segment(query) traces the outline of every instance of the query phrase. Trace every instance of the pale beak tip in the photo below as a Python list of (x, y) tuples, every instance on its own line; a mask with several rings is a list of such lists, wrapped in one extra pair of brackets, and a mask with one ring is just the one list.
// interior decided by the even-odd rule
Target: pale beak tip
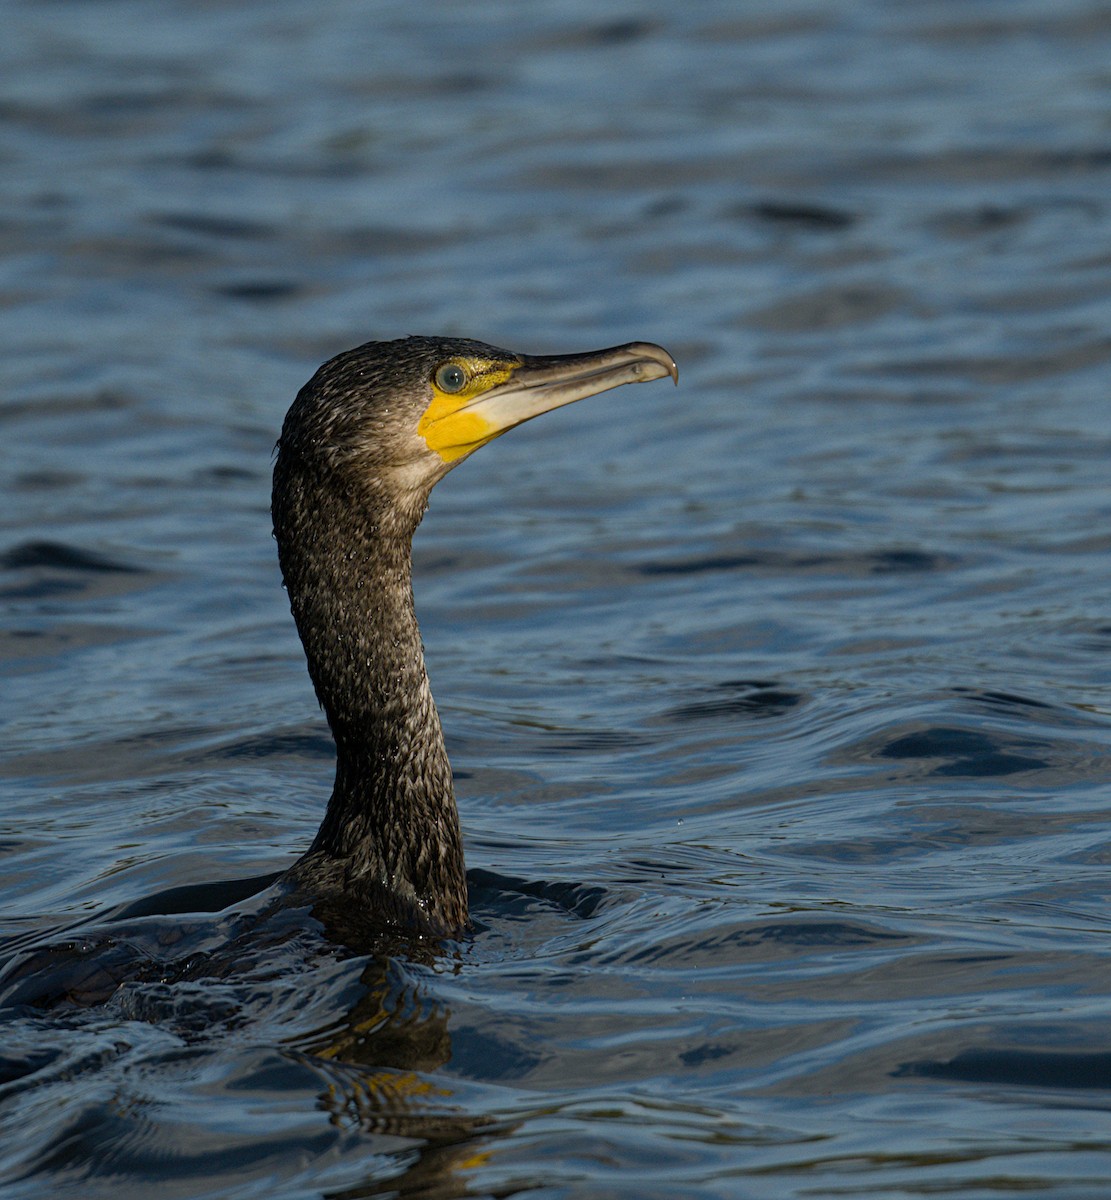
[(642, 368), (647, 368), (646, 379), (662, 378), (665, 374), (670, 376), (677, 387), (679, 381), (677, 365), (670, 353), (657, 343), (631, 343), (627, 348), (639, 357)]
[(656, 360), (663, 369), (663, 372), (670, 376), (677, 387), (679, 380), (677, 364), (670, 356), (666, 356), (666, 360), (662, 357)]

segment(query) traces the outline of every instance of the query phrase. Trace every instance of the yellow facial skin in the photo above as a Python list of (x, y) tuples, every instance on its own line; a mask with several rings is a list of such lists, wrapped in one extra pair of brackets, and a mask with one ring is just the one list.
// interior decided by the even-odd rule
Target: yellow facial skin
[(468, 411), (467, 406), (489, 390), (508, 381), (521, 363), (474, 358), (460, 357), (448, 361), (464, 370), (467, 380), (461, 391), (449, 393), (443, 391), (432, 381), (433, 398), (420, 419), (417, 429), (429, 447), (447, 463), (452, 463), (473, 452), (503, 432), (505, 427), (497, 425), (475, 410)]
[[(642, 341), (578, 354), (534, 357), (509, 355), (493, 358), (461, 355), (437, 365), (430, 383), (433, 397), (416, 426), (429, 449), (449, 467), (504, 432), (543, 413), (624, 384), (649, 381), (669, 376), (677, 382), (679, 372), (670, 354), (660, 346)], [(463, 383), (459, 390), (445, 391), (437, 380)]]

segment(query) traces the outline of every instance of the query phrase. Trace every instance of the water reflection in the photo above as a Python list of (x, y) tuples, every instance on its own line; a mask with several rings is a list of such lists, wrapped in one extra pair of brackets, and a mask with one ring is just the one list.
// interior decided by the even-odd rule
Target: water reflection
[[(317, 1107), (341, 1139), (356, 1132), (378, 1164), (368, 1190), (345, 1188), (333, 1194), (371, 1195), (385, 1173), (403, 1193), (467, 1195), (466, 1182), (457, 1174), (476, 1162), (485, 1141), (508, 1125), (471, 1110), (474, 1097), (456, 1096), (457, 1085), (440, 1071), (452, 1058), (449, 1008), (437, 997), (436, 978), (462, 966), (458, 947), (378, 934), (373, 947), (353, 948), (348, 924), (341, 942), (307, 910), (283, 904), (271, 889), (239, 909), (210, 917), (152, 915), (82, 929), (78, 935), (25, 949), (7, 962), (0, 980), (0, 1008), (6, 1010), (9, 1049), (3, 1057), (1, 1092), (66, 1094), (81, 1080), (115, 1079), (114, 1118), (95, 1104), (79, 1120), (97, 1129), (95, 1150), (87, 1142), (38, 1162), (37, 1170), (48, 1173), (82, 1163), (142, 1175), (153, 1148), (180, 1173), (199, 1169), (194, 1150), (157, 1119), (126, 1120), (123, 1114), (145, 1112), (143, 1077), (177, 1073), (180, 1063), (194, 1063), (183, 1081), (188, 1089), (208, 1087), (211, 1066), (218, 1061), (221, 1085), (277, 1112), (292, 1104), (303, 1111), (309, 1086)], [(55, 1031), (72, 1030), (73, 1055), (57, 1048), (19, 1049), (20, 1030), (44, 1029), (46, 1019)], [(117, 1043), (108, 1055), (89, 1053), (88, 1032), (107, 1023), (131, 1044)], [(279, 1050), (251, 1046), (261, 1025), (282, 1036)], [(306, 1131), (284, 1147), (323, 1148), (319, 1133)], [(257, 881), (238, 881), (208, 891), (209, 900)]]

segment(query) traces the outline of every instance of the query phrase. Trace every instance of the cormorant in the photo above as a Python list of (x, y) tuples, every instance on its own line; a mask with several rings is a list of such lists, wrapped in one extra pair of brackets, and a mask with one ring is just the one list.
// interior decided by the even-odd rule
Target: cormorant
[(468, 921), (466, 878), (451, 770), (428, 680), (411, 587), (411, 539), (426, 509), (431, 488), (455, 466), (493, 438), (538, 414), (623, 384), (670, 376), (678, 382), (674, 359), (657, 344), (635, 343), (583, 354), (537, 357), (518, 355), (474, 340), (411, 336), (402, 340), (368, 343), (331, 358), (301, 390), (284, 420), (274, 471), (272, 513), (281, 570), (313, 683), (337, 746), (336, 777), (326, 814), (310, 850), (286, 873), (286, 882), (330, 912), (439, 937), (462, 930)]

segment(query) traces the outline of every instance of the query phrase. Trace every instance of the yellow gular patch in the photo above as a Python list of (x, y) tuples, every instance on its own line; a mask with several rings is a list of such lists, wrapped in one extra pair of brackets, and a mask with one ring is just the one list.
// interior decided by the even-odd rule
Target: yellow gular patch
[(487, 391), (509, 380), (520, 363), (459, 357), (449, 361), (466, 372), (467, 381), (462, 390), (451, 393), (444, 392), (432, 381), (431, 386), (433, 398), (421, 417), (417, 429), (429, 447), (446, 462), (454, 462), (477, 449), (498, 435), (502, 429), (476, 411), (467, 407)]

